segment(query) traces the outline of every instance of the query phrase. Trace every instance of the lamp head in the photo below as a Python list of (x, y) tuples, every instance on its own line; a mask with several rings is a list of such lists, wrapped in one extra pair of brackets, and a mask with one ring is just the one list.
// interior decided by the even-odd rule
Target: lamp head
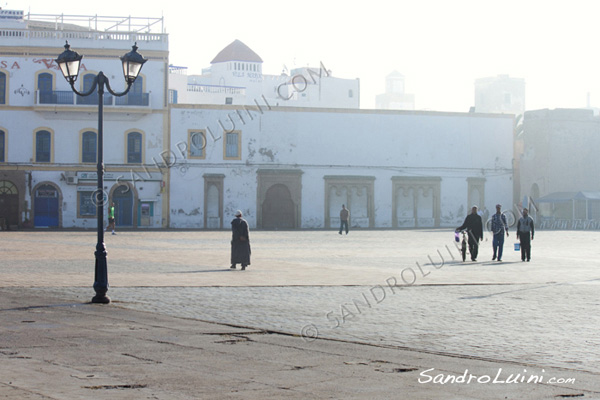
[(70, 50), (70, 46), (67, 40), (64, 47), (65, 51), (59, 55), (57, 59), (55, 60), (59, 66), (62, 73), (66, 80), (72, 85), (73, 85), (76, 80), (78, 76), (81, 63), (83, 56), (74, 51)]
[(128, 85), (133, 84), (140, 72), (143, 65), (147, 60), (141, 54), (137, 52), (137, 42), (132, 47), (132, 51), (124, 55), (120, 58), (122, 62), (124, 75), (126, 81)]

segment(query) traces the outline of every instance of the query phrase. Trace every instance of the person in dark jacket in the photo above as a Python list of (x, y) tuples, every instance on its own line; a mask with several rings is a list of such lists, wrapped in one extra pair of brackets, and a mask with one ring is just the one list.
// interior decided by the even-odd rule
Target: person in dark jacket
[(533, 240), (535, 231), (534, 226), (534, 222), (532, 218), (528, 215), (528, 209), (524, 208), (522, 213), (522, 217), (519, 219), (517, 227), (517, 237), (520, 241), (521, 257), (522, 261), (525, 261), (525, 258), (529, 263), (531, 256), (531, 240)]
[(473, 205), (472, 212), (465, 219), (463, 225), (462, 225), (456, 229), (457, 232), (466, 229), (468, 232), (469, 237), (468, 240), (469, 247), (469, 251), (471, 255), (471, 260), (476, 261), (478, 253), (479, 240), (483, 240), (483, 233), (482, 220), (478, 213), (478, 207)]
[(249, 227), (247, 221), (242, 218), (242, 212), (238, 209), (235, 214), (236, 218), (231, 221), (232, 229), (231, 252), (231, 269), (235, 269), (237, 263), (241, 263), (241, 269), (245, 270), (248, 265), (250, 265), (250, 259), (251, 251), (249, 237)]

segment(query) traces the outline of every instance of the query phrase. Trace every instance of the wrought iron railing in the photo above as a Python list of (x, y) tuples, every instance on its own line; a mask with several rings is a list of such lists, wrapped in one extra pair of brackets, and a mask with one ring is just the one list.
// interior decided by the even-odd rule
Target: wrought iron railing
[[(92, 95), (85, 97), (77, 96), (73, 91), (37, 91), (36, 92), (36, 104), (41, 105), (98, 105), (98, 99), (97, 95)], [(105, 95), (103, 104), (106, 106), (125, 106), (150, 107), (150, 98), (149, 93), (130, 93), (122, 97), (115, 97), (111, 95)]]

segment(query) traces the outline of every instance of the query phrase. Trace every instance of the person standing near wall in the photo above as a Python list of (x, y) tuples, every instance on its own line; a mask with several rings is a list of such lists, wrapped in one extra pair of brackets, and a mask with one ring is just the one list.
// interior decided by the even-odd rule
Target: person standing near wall
[(498, 261), (502, 261), (502, 257), (504, 240), (504, 234), (506, 231), (506, 236), (509, 236), (508, 230), (508, 226), (507, 222), (506, 217), (501, 211), (501, 205), (497, 203), (496, 208), (496, 213), (492, 217), (491, 229), (493, 234), (493, 256), (492, 260), (496, 260), (497, 256)]
[(519, 220), (517, 226), (517, 237), (520, 241), (521, 257), (522, 261), (525, 261), (525, 258), (529, 263), (531, 256), (531, 241), (534, 237), (534, 222), (532, 218), (528, 215), (528, 209), (524, 207), (522, 216)]
[(110, 229), (112, 229), (112, 235), (115, 235), (115, 204), (113, 201), (110, 207), (108, 207), (108, 225), (106, 229), (107, 232)]
[(241, 263), (241, 269), (245, 270), (248, 265), (250, 265), (250, 259), (251, 251), (249, 237), (249, 227), (247, 221), (242, 218), (242, 212), (238, 209), (235, 214), (235, 218), (231, 221), (232, 229), (231, 252), (231, 269), (235, 269), (237, 263)]
[(347, 236), (349, 230), (348, 226), (349, 218), (349, 212), (346, 208), (345, 205), (342, 205), (342, 209), (340, 212), (340, 227), (339, 234), (341, 235), (344, 228), (345, 226), (345, 231)]

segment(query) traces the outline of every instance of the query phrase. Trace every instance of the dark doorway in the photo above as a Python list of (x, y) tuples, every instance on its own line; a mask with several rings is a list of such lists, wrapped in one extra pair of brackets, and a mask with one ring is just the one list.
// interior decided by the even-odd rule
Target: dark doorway
[(6, 181), (0, 181), (0, 229), (9, 229), (11, 225), (18, 225), (19, 220), (18, 193), (16, 186), (12, 182)]
[(268, 189), (262, 207), (262, 227), (265, 229), (291, 229), (295, 228), (295, 206), (292, 200), (290, 191), (284, 184), (276, 184)]

